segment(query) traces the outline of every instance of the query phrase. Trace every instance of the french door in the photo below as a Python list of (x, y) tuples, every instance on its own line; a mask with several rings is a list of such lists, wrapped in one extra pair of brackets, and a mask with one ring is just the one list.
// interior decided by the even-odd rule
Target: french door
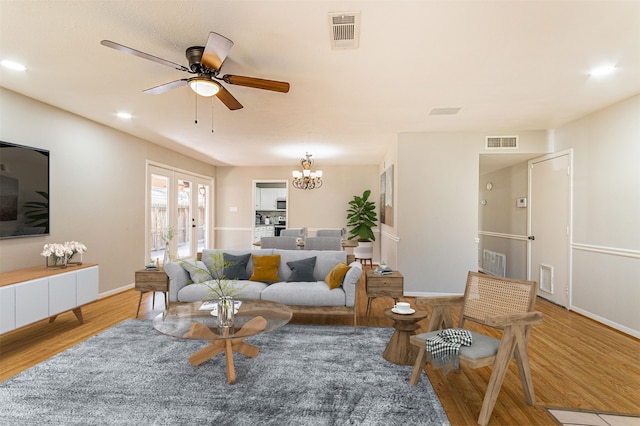
[(162, 263), (167, 249), (170, 259), (182, 259), (194, 257), (205, 248), (211, 247), (212, 187), (212, 182), (211, 178), (196, 175), (162, 166), (149, 164), (147, 175), (147, 245), (146, 249), (147, 257), (150, 261)]

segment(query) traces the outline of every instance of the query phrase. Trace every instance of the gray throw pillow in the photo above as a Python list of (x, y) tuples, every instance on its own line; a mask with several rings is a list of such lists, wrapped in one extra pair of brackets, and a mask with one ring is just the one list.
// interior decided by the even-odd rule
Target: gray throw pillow
[(223, 273), (224, 277), (228, 279), (246, 280), (250, 279), (246, 269), (248, 262), (251, 256), (251, 252), (244, 255), (235, 256), (227, 253), (223, 253), (224, 260), (225, 264), (230, 264), (224, 268)]
[(316, 256), (296, 261), (287, 262), (287, 266), (292, 270), (292, 274), (287, 280), (287, 282), (313, 282), (318, 281), (314, 278), (314, 274), (313, 274), (316, 261)]
[(181, 266), (189, 273), (191, 280), (195, 283), (201, 283), (212, 279), (211, 275), (205, 264), (201, 261), (181, 261)]

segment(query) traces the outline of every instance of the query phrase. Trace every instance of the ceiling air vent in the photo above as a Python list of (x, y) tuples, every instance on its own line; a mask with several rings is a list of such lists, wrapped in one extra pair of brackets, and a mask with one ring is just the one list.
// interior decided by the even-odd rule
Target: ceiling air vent
[(458, 113), (461, 109), (462, 108), (456, 107), (445, 107), (443, 108), (434, 108), (430, 111), (429, 115), (454, 115)]
[(353, 49), (359, 47), (360, 21), (360, 12), (338, 12), (338, 13), (329, 13), (329, 22), (331, 34), (332, 49)]
[(514, 148), (518, 148), (518, 136), (486, 136), (486, 149), (493, 149)]

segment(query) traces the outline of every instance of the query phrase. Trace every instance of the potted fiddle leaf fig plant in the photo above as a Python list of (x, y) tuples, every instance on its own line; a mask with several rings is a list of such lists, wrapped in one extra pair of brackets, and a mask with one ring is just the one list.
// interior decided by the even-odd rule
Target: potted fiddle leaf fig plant
[(375, 237), (372, 228), (376, 226), (377, 216), (375, 202), (368, 200), (371, 194), (371, 190), (365, 190), (362, 196), (354, 196), (353, 200), (349, 201), (349, 208), (347, 211), (347, 225), (350, 235), (347, 239), (351, 240), (357, 238), (359, 242), (375, 241)]

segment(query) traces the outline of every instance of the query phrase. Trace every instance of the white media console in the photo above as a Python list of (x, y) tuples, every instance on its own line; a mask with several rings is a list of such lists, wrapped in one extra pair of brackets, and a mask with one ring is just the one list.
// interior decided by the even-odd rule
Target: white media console
[(81, 307), (86, 304), (98, 299), (99, 270), (97, 264), (83, 264), (62, 269), (48, 269), (43, 266), (8, 272), (0, 274), (0, 334), (5, 333), (43, 319), (49, 318), (52, 323), (58, 314), (70, 310), (74, 312), (79, 322), (83, 323)]

